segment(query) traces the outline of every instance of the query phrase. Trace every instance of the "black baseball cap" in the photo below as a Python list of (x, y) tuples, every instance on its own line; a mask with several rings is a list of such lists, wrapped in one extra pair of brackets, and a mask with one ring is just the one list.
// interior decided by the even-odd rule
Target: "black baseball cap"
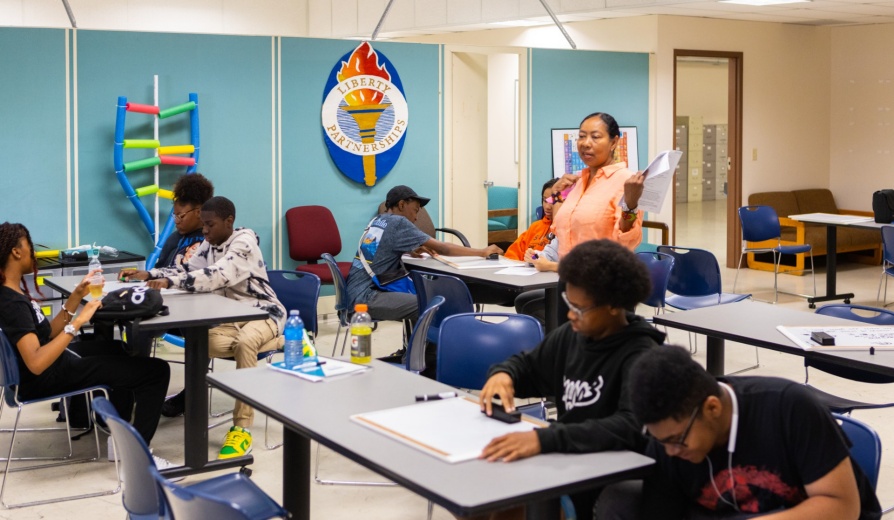
[(404, 185), (399, 185), (392, 188), (387, 194), (385, 204), (386, 209), (389, 209), (398, 205), (401, 200), (414, 199), (420, 203), (420, 207), (424, 207), (431, 199), (417, 195), (415, 191), (409, 187)]

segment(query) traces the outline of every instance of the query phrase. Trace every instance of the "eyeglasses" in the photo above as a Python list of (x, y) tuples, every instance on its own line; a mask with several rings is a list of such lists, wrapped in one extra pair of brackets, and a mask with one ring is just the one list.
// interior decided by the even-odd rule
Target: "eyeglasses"
[(567, 295), (564, 290), (561, 294), (562, 298), (569, 309), (576, 314), (578, 319), (582, 318), (584, 314), (601, 306), (599, 305), (595, 305), (588, 307), (582, 309), (574, 305), (568, 300)]
[[(687, 448), (686, 440), (702, 407), (703, 402), (696, 406), (696, 407), (693, 411), (687, 426), (681, 435), (680, 435), (675, 439), (671, 438), (661, 439), (654, 439), (659, 443), (666, 446), (672, 446), (680, 448)], [(647, 429), (646, 432), (648, 434)]]
[(181, 221), (190, 213), (196, 211), (197, 211), (201, 208), (193, 208), (193, 209), (183, 212), (179, 214), (173, 214), (175, 221)]

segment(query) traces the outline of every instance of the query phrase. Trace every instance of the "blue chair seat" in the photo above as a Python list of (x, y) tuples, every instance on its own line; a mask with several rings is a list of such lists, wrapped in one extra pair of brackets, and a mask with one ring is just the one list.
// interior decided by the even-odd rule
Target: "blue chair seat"
[(666, 297), (666, 304), (678, 309), (685, 310), (689, 310), (696, 309), (718, 305), (738, 302), (749, 298), (752, 295), (748, 294), (721, 293), (719, 297), (715, 294), (703, 296), (690, 296), (670, 295)]
[[(191, 500), (190, 495), (202, 494), (220, 500), (224, 500), (233, 505), (238, 505), (238, 509), (245, 518), (258, 519), (265, 519), (285, 516), (287, 512), (272, 499), (251, 480), (242, 473), (233, 473), (193, 484), (185, 488), (178, 486), (170, 485), (165, 481), (165, 485), (171, 489), (165, 491), (168, 497), (171, 493), (183, 496), (187, 500)], [(179, 509), (172, 503), (172, 508), (175, 512)]]
[(782, 254), (796, 254), (805, 253), (810, 251), (812, 247), (809, 243), (804, 245), (780, 246), (776, 248), (776, 251)]
[(506, 223), (494, 220), (488, 220), (488, 231), (497, 231), (509, 229)]

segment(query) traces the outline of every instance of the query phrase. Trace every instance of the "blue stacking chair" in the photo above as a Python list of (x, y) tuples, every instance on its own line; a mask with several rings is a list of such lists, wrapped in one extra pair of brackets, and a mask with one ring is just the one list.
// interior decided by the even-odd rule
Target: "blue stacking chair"
[(441, 324), (446, 317), (462, 313), (470, 313), (475, 311), (473, 300), (466, 284), (457, 277), (420, 271), (411, 271), (411, 276), (416, 290), (419, 309), (426, 309), (432, 298), (439, 295), (444, 297), (445, 301), (436, 314), (428, 330), (427, 340), (438, 345), (439, 339), (439, 333)]
[[(0, 385), (3, 399), (0, 403), (0, 413), (4, 406), (16, 409), (16, 415), (13, 430), (2, 430), (12, 433), (0, 487), (0, 502), (5, 508), (10, 509), (90, 497), (114, 494), (120, 490), (120, 479), (113, 490), (50, 498), (35, 501), (16, 503), (7, 503), (4, 497), (7, 478), (11, 472), (47, 468), (67, 464), (98, 460), (101, 456), (98, 431), (93, 427), (96, 452), (96, 456), (88, 459), (73, 459), (72, 435), (69, 420), (69, 415), (65, 399), (76, 396), (86, 396), (98, 393), (108, 396), (108, 387), (98, 385), (66, 393), (27, 400), (21, 399), (17, 391), (20, 381), (20, 373), (13, 347), (4, 333), (0, 330)], [(40, 456), (13, 458), (13, 451), (19, 431), (38, 432), (56, 431), (65, 433), (68, 440), (68, 454), (61, 456)], [(56, 401), (61, 399), (65, 410), (66, 423), (64, 428), (20, 428), (19, 424), (24, 406), (31, 404), (50, 401)], [(40, 460), (57, 462), (12, 469), (10, 464), (14, 460)], [(56, 483), (64, 488), (64, 484)], [(50, 481), (44, 484), (51, 485)], [(118, 468), (116, 463), (116, 474)]]
[(315, 274), (299, 271), (277, 270), (268, 270), (267, 273), (270, 284), (281, 303), (285, 306), (287, 314), (292, 310), (298, 310), (306, 330), (310, 333), (311, 337), (316, 338), (318, 332), (317, 309), (321, 284), (321, 279)]
[(642, 252), (637, 252), (637, 257), (644, 262), (649, 272), (652, 289), (651, 293), (643, 303), (655, 309), (655, 315), (665, 311), (667, 289), (670, 276), (675, 261), (673, 256), (664, 253)]
[[(881, 226), (881, 235), (883, 250), (882, 272), (877, 296), (877, 300), (881, 301), (883, 306), (887, 306), (886, 300), (887, 290), (887, 278), (894, 275), (894, 226)], [(884, 282), (884, 296), (881, 296), (882, 282)]]
[(882, 453), (881, 441), (877, 433), (867, 424), (848, 416), (837, 414), (832, 414), (839, 423), (846, 436), (851, 443), (850, 456), (857, 464), (865, 475), (874, 489), (877, 485)]
[[(123, 469), (123, 480), (125, 488), (123, 502), (129, 518), (139, 520), (166, 518), (184, 519), (195, 518), (212, 518), (216, 520), (243, 519), (260, 520), (287, 516), (287, 512), (268, 496), (242, 473), (223, 475), (187, 486), (181, 486), (168, 481), (159, 474), (148, 448), (139, 433), (127, 422), (122, 419), (108, 400), (100, 397), (93, 400), (93, 407), (110, 428), (115, 449)], [(165, 495), (159, 494), (159, 488), (164, 489)], [(170, 492), (177, 495), (172, 499)]]
[[(819, 400), (833, 412), (849, 414), (856, 409), (873, 409), (890, 407), (894, 406), (894, 402), (884, 403), (870, 403), (848, 399), (825, 392), (809, 384), (809, 368), (813, 368), (839, 377), (859, 382), (878, 384), (887, 384), (894, 383), (894, 377), (887, 376), (811, 358), (806, 356), (804, 360), (805, 372), (805, 383)], [(894, 312), (884, 309), (851, 304), (830, 304), (817, 309), (815, 313), (830, 316), (852, 320), (873, 325), (894, 325)]]
[[(738, 208), (738, 214), (742, 231), (742, 237), (743, 243), (733, 287), (734, 292), (743, 258), (750, 253), (772, 253), (775, 267), (774, 274), (774, 304), (778, 301), (778, 275), (782, 255), (809, 253), (811, 262), (811, 271), (814, 289), (813, 296), (816, 296), (816, 284), (812, 248), (810, 244), (793, 245), (785, 246), (781, 244), (781, 228), (776, 210), (769, 206), (753, 205)], [(762, 242), (775, 239), (777, 244), (773, 247), (747, 247), (747, 242)], [(793, 293), (783, 293), (804, 297), (809, 296)]]

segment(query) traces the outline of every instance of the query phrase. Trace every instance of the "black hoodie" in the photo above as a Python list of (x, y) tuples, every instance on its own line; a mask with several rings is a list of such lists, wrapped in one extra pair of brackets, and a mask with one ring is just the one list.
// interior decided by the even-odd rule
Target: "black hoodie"
[(663, 343), (665, 334), (655, 329), (642, 318), (632, 313), (627, 313), (628, 326), (617, 333), (601, 340), (595, 340), (576, 333), (569, 322), (550, 333), (538, 347), (529, 352), (515, 355), (490, 369), (488, 377), (499, 372), (508, 373), (513, 381), (516, 398), (556, 396), (559, 421), (537, 431), (542, 452), (590, 452), (627, 449), (640, 450), (644, 444), (640, 425), (634, 416), (630, 407), (628, 380), (629, 370), (640, 354)]

